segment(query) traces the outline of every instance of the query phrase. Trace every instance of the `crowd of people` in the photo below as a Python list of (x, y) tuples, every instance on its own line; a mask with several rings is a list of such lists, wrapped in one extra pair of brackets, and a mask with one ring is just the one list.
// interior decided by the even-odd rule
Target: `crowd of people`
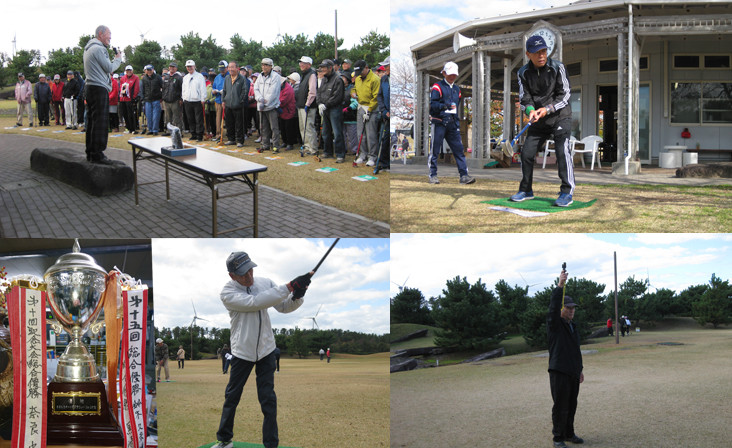
[[(274, 153), (292, 150), (298, 145), (303, 154), (318, 155), (321, 150), (324, 158), (335, 158), (337, 163), (343, 163), (348, 154), (355, 155), (356, 163), (388, 170), (390, 141), (389, 78), (389, 56), (373, 70), (363, 59), (353, 63), (348, 59), (325, 59), (315, 67), (311, 57), (301, 56), (298, 69), (284, 70), (269, 58), (262, 59), (259, 73), (250, 65), (242, 65), (237, 61), (219, 61), (217, 69), (204, 67), (199, 71), (194, 60), (186, 60), (185, 71), (178, 72), (178, 63), (172, 62), (159, 75), (153, 65), (146, 65), (139, 77), (132, 65), (126, 65), (123, 74), (108, 73), (109, 80), (107, 133), (118, 133), (123, 126), (124, 133), (170, 136), (167, 125), (171, 124), (190, 136), (189, 141), (213, 140), (242, 148), (247, 139), (255, 137), (259, 152), (270, 150)], [(68, 70), (65, 81), (56, 73), (50, 83), (43, 73), (35, 87), (19, 72), (15, 95), (18, 105), (17, 125), (22, 126), (23, 114), (27, 115), (31, 127), (34, 121), (31, 99), (36, 101), (38, 125), (49, 126), (51, 121), (67, 129), (88, 131), (90, 103), (86, 100), (94, 83), (88, 85), (80, 72)], [(109, 44), (104, 38), (106, 27), (99, 27), (94, 44)], [(110, 66), (120, 67), (121, 56), (119, 52)]]

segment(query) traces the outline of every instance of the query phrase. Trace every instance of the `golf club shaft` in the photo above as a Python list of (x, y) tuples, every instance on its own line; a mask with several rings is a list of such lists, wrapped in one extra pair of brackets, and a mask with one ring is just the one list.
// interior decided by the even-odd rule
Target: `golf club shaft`
[(533, 122), (529, 122), (519, 133), (514, 139), (512, 143), (512, 146), (514, 146), (518, 140), (518, 139), (526, 130), (532, 123)]
[(341, 238), (336, 238), (336, 239), (325, 254), (321, 259), (317, 265), (313, 270), (313, 273), (317, 272), (318, 269), (327, 257), (337, 243), (340, 239)]

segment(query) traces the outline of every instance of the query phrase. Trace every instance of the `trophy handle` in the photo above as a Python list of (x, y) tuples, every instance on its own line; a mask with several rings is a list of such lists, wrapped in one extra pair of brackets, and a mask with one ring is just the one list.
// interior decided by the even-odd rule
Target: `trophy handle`
[(56, 334), (57, 335), (61, 334), (62, 330), (63, 332), (63, 327), (60, 322), (54, 319), (49, 319), (47, 322), (53, 329)]
[(95, 336), (99, 334), (101, 330), (105, 323), (104, 320), (98, 320), (93, 324), (91, 325), (90, 329)]

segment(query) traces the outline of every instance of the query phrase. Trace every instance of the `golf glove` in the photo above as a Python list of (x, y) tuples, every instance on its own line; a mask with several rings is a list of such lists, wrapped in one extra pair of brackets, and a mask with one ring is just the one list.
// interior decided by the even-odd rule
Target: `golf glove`
[(309, 107), (310, 106), (305, 106), (305, 107), (304, 109), (306, 114), (308, 113)]
[(311, 282), (310, 277), (311, 279), (311, 277), (310, 273), (307, 273), (296, 278), (290, 282), (291, 286), (296, 290), (299, 289), (303, 289), (307, 287)]
[(370, 117), (370, 113), (368, 112), (366, 112), (363, 116), (363, 122), (365, 123), (369, 121)]
[(325, 104), (320, 104), (318, 107), (321, 116), (323, 116), (325, 113), (326, 108)]
[(303, 297), (304, 297), (307, 288), (296, 288), (293, 293), (293, 295), (292, 299), (295, 300), (299, 299)]

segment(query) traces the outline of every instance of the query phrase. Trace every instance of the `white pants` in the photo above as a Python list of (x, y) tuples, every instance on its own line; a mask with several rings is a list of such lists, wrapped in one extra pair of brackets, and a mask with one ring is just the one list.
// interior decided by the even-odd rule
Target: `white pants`
[(317, 148), (317, 134), (315, 130), (315, 115), (318, 108), (310, 107), (306, 115), (305, 108), (298, 108), (298, 114), (300, 131), (303, 141), (304, 150), (309, 151), (315, 151)]
[(66, 123), (67, 127), (72, 127), (76, 125), (76, 110), (77, 100), (73, 100), (68, 98), (64, 98), (64, 107), (66, 118)]
[(24, 113), (27, 113), (29, 120), (29, 122), (32, 126), (33, 122), (33, 114), (32, 110), (31, 103), (18, 103), (17, 112), (17, 121), (22, 127), (22, 117)]
[(359, 159), (370, 160), (375, 161), (378, 155), (378, 133), (379, 125), (377, 117), (378, 114), (376, 110), (371, 112), (369, 121), (365, 123), (363, 121), (363, 116), (365, 113), (362, 107), (359, 106), (357, 114), (357, 133), (360, 140), (363, 132), (363, 138), (359, 154)]

